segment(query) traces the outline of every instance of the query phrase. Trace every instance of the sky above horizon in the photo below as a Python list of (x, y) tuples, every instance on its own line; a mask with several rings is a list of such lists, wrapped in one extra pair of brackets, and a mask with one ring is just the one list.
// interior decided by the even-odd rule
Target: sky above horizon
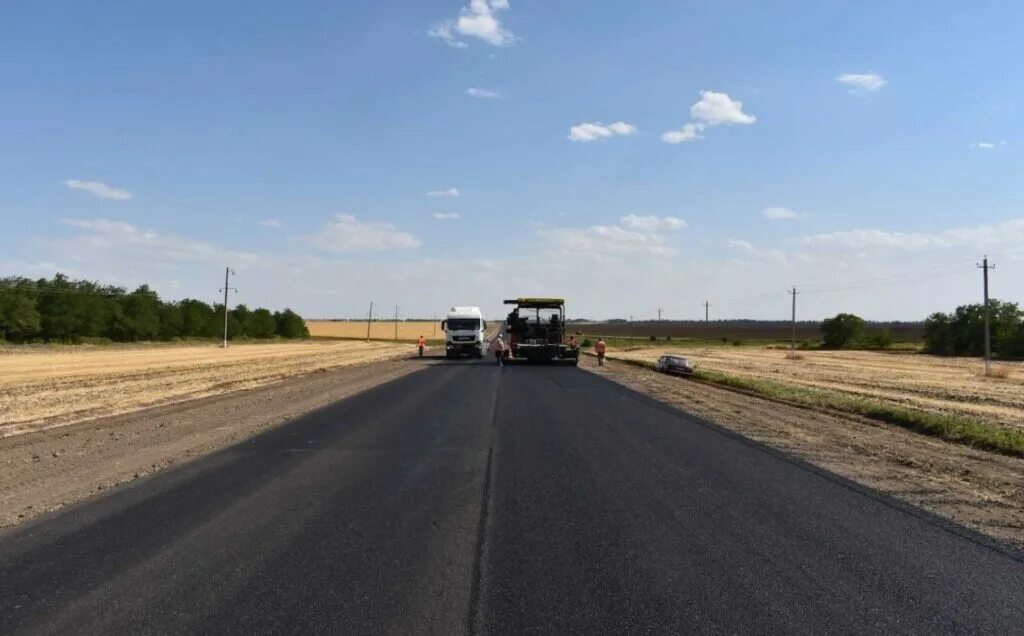
[(165, 298), (217, 300), (225, 265), (235, 269), (233, 303), (292, 308), (308, 317), (360, 317), (372, 300), (384, 313), (427, 318), (453, 305), (478, 305), (499, 316), (502, 299), (524, 295), (564, 295), (570, 317), (701, 319), (708, 300), (712, 318), (788, 319), (791, 287), (798, 287), (798, 318), (815, 319), (845, 311), (876, 320), (914, 320), (981, 299), (981, 257), (992, 257), (991, 296), (1024, 302), (1024, 166), (1021, 116), (1024, 3), (896, 2), (591, 2), (500, 0), (126, 3), (60, 0), (6, 3), (0, 10), (0, 276), (51, 276), (56, 272), (130, 287), (147, 282)]

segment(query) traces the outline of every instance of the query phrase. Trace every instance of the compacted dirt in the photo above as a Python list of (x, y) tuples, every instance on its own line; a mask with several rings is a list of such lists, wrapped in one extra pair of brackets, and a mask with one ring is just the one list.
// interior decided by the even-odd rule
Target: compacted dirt
[(349, 342), (345, 341), (231, 345), (227, 350), (214, 345), (142, 345), (138, 346), (13, 348), (0, 350), (0, 438), (59, 427), (88, 419), (113, 415), (149, 407), (266, 385), (296, 375), (412, 354), (414, 345), (385, 342)]
[(424, 367), (409, 360), (389, 360), (303, 375), (272, 384), (143, 410), (0, 438), (0, 526), (12, 525), (178, 463), (247, 438), (264, 429)]
[(764, 379), (870, 399), (929, 411), (954, 414), (1024, 430), (1024, 363), (998, 363), (1008, 378), (986, 377), (982, 374), (982, 361), (970, 358), (947, 358), (927, 355), (853, 351), (799, 351), (797, 359), (788, 359), (785, 351), (739, 347), (714, 347), (685, 349), (671, 346), (664, 349), (650, 348), (616, 351), (616, 357), (653, 361), (665, 353), (675, 353), (691, 357), (699, 368), (747, 378)]
[(662, 375), (632, 365), (611, 361), (601, 369), (589, 355), (580, 366), (673, 406), (860, 483), (1000, 539), (1024, 547), (1024, 460), (977, 450), (910, 432), (901, 428), (853, 416), (845, 416), (797, 408), (694, 381)]

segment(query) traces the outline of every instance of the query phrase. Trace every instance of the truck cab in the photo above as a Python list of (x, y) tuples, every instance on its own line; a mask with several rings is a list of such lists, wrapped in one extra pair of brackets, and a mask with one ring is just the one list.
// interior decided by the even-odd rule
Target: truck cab
[(486, 323), (479, 307), (473, 306), (457, 306), (450, 309), (445, 320), (440, 324), (446, 335), (446, 357), (450, 359), (466, 356), (482, 358), (486, 346), (484, 338)]

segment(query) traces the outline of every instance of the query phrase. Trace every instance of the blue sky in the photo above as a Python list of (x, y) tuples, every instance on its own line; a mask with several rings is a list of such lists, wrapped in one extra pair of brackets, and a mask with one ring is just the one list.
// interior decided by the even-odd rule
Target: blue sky
[(912, 319), (978, 299), (981, 278), (973, 264), (986, 252), (994, 255), (993, 295), (1017, 301), (1024, 296), (1024, 204), (1021, 120), (1024, 6), (1018, 3), (810, 2), (526, 2), (522, 1), (117, 3), (80, 1), (8, 3), (0, 12), (0, 274), (51, 275), (56, 271), (128, 285), (149, 281), (166, 297), (214, 298), (223, 266), (235, 267), (239, 302), (291, 307), (313, 316), (358, 316), (371, 299), (409, 315), (429, 315), (453, 304), (478, 304), (496, 314), (502, 297), (537, 293), (565, 295), (577, 316), (699, 316), (707, 298), (723, 317), (787, 318), (789, 285), (801, 286), (801, 315), (811, 318), (848, 310), (875, 319)]

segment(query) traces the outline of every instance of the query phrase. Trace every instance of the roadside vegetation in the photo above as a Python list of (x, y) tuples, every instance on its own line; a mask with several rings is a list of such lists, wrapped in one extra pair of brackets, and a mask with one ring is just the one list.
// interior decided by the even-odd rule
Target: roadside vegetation
[[(999, 425), (954, 414), (931, 412), (892, 404), (857, 396), (846, 395), (830, 391), (812, 389), (776, 381), (741, 377), (722, 372), (697, 369), (692, 379), (749, 393), (769, 399), (801, 407), (842, 412), (889, 423), (924, 434), (986, 450), (1024, 458), (1024, 431), (1004, 427)], [(617, 357), (621, 362), (653, 370), (653, 361)]]
[[(216, 338), (223, 333), (225, 307), (191, 299), (169, 302), (163, 300), (145, 284), (130, 293), (123, 288), (90, 281), (74, 280), (58, 273), (53, 279), (32, 280), (20, 277), (0, 278), (0, 341), (15, 343), (47, 342), (55, 343), (167, 341)], [(243, 304), (227, 312), (229, 339), (305, 338), (309, 335), (302, 317), (289, 309), (276, 312), (263, 308), (250, 309)]]

